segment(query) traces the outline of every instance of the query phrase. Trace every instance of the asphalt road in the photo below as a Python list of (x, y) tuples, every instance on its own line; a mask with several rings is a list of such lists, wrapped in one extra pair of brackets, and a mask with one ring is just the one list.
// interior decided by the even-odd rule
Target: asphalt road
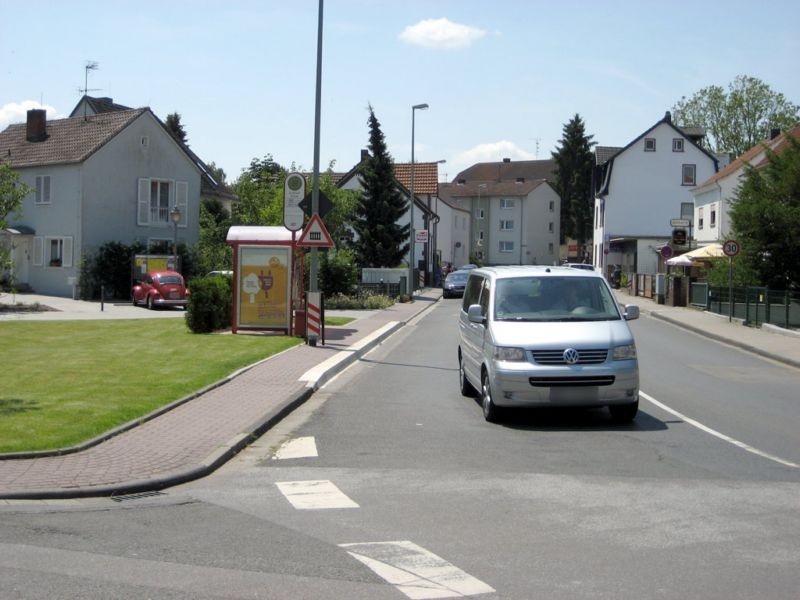
[(632, 425), (614, 426), (605, 410), (516, 411), (501, 425), (486, 424), (477, 401), (461, 397), (457, 386), (455, 300), (444, 301), (332, 381), (310, 401), (214, 475), (152, 498), (81, 501), (4, 512), (0, 521), (0, 598), (333, 598), (362, 599), (476, 596), (507, 599), (656, 598), (795, 598), (800, 587), (800, 469), (785, 463), (797, 462), (799, 408), (793, 402), (800, 385), (800, 373), (646, 318), (634, 323), (641, 363), (643, 391), (659, 405), (643, 399), (640, 414)]

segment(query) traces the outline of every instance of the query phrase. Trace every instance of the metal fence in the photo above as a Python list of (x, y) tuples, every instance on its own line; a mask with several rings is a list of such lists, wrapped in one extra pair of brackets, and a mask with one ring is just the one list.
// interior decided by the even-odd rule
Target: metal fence
[(711, 286), (707, 283), (693, 282), (690, 291), (690, 304), (715, 313), (743, 320), (748, 324), (757, 326), (766, 323), (786, 328), (796, 329), (800, 328), (800, 290), (774, 290), (764, 287), (738, 287), (732, 288)]
[(357, 284), (357, 295), (360, 297), (371, 295), (385, 295), (391, 298), (397, 298), (406, 290), (406, 278), (402, 277), (400, 282), (390, 282), (368, 283), (361, 282)]

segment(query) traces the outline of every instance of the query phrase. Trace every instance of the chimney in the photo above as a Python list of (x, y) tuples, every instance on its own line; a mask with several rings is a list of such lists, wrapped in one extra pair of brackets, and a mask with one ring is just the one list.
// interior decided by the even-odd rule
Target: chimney
[(778, 128), (772, 128), (770, 131), (770, 135), (769, 139), (772, 140), (776, 138), (781, 134), (781, 130)]
[(369, 158), (369, 153), (368, 149), (361, 149), (361, 157), (360, 162), (363, 162)]
[(670, 111), (666, 111), (664, 119), (664, 122), (668, 123), (672, 123), (671, 113)]
[(509, 158), (503, 158), (503, 163), (510, 163), (511, 161), (511, 159)]
[(43, 141), (47, 138), (46, 125), (46, 111), (43, 109), (32, 109), (27, 111), (27, 117), (26, 140), (30, 142), (39, 142)]

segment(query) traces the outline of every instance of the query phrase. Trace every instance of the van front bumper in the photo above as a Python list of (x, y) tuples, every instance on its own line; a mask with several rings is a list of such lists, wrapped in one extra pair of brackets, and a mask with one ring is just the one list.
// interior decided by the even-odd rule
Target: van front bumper
[(638, 400), (639, 386), (638, 365), (636, 360), (607, 361), (601, 365), (567, 367), (534, 367), (528, 362), (501, 362), (489, 373), (493, 402), (499, 406), (603, 406), (634, 403)]

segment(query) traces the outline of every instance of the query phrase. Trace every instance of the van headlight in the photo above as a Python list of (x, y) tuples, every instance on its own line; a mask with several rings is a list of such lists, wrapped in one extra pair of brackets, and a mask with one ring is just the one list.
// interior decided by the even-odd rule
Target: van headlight
[(506, 361), (525, 361), (526, 358), (524, 349), (512, 347), (495, 347), (493, 356), (495, 360)]
[(625, 360), (636, 359), (636, 349), (635, 344), (629, 344), (615, 347), (613, 351), (613, 360)]

